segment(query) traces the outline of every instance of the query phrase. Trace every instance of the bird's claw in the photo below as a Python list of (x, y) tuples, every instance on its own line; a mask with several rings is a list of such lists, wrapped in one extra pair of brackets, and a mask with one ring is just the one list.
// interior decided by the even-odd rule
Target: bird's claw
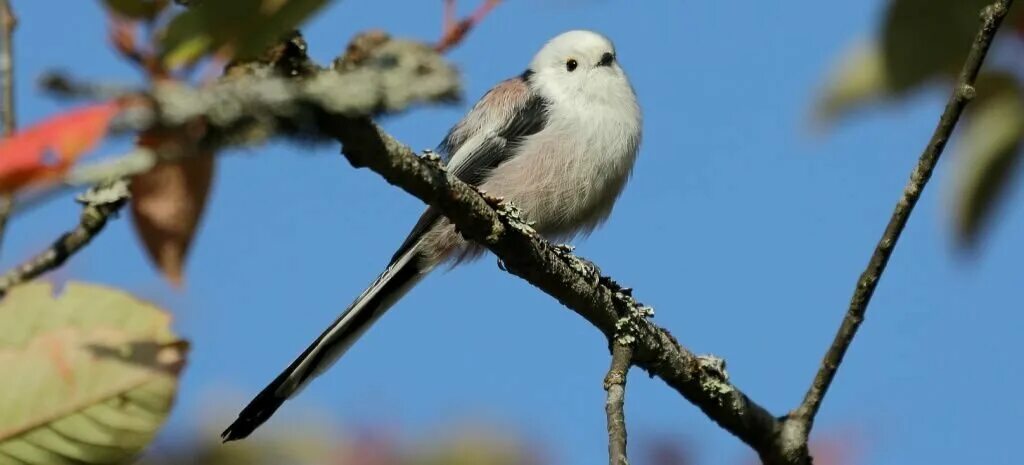
[(493, 207), (497, 207), (504, 202), (505, 198), (500, 196), (495, 196), (490, 194), (483, 190), (478, 189), (478, 191), (482, 197), (487, 203)]
[(555, 251), (563, 255), (569, 255), (574, 251), (575, 247), (570, 244), (555, 244), (554, 247)]
[(596, 264), (591, 261), (573, 254), (575, 247), (569, 244), (556, 244), (552, 247), (556, 253), (566, 258), (573, 269), (586, 276), (592, 280), (592, 284), (596, 284), (600, 282), (602, 278), (602, 274), (601, 270)]
[(599, 280), (603, 275), (601, 269), (593, 262), (584, 258), (576, 257), (581, 263), (585, 269), (587, 273), (595, 278), (595, 280)]

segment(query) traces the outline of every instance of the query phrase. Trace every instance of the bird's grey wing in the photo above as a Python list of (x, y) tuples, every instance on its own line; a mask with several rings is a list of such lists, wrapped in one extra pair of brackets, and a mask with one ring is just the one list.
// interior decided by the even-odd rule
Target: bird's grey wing
[(528, 77), (524, 75), (504, 81), (493, 88), (474, 106), (464, 119), (454, 126), (438, 148), (448, 159), (447, 168), (451, 174), (472, 185), (479, 185), (491, 170), (511, 157), (523, 138), (539, 132), (545, 125), (547, 117), (547, 102), (531, 90), (527, 81)]
[[(530, 89), (528, 81), (531, 75), (527, 72), (520, 76), (501, 82), (484, 95), (461, 121), (452, 128), (437, 149), (447, 160), (447, 168), (450, 174), (473, 186), (479, 186), (493, 169), (514, 156), (516, 149), (526, 137), (535, 134), (544, 128), (547, 120), (547, 102)], [(425, 211), (395, 255), (399, 257), (413, 246), (419, 238), (439, 220), (442, 215), (433, 206)]]

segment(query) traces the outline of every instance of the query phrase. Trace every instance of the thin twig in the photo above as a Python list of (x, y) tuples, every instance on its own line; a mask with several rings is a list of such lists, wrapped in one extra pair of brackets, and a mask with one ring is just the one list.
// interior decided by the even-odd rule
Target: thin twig
[(502, 0), (484, 0), (482, 4), (469, 16), (460, 20), (456, 20), (455, 0), (444, 0), (444, 6), (443, 29), (441, 37), (434, 46), (435, 50), (440, 53), (447, 52), (462, 42), (473, 27), (480, 23)]
[(16, 124), (14, 101), (13, 52), (13, 34), (17, 24), (17, 20), (9, 0), (0, 0), (0, 79), (2, 79), (2, 95), (3, 103), (0, 109), (3, 113), (2, 122), (4, 134), (9, 135), (14, 132)]
[(144, 94), (145, 89), (124, 84), (110, 83), (98, 83), (75, 80), (72, 76), (59, 71), (50, 71), (42, 74), (37, 80), (38, 88), (49, 96), (72, 100), (91, 100), (96, 101), (113, 100), (127, 96)]
[(35, 278), (62, 265), (66, 260), (85, 246), (104, 228), (108, 219), (122, 208), (129, 198), (127, 181), (120, 180), (90, 189), (77, 200), (84, 205), (79, 224), (71, 231), (63, 235), (44, 251), (20, 265), (0, 276), (0, 298), (13, 286)]
[(607, 392), (605, 407), (607, 419), (609, 459), (609, 465), (628, 465), (626, 445), (627, 445), (627, 433), (624, 415), (624, 400), (627, 375), (632, 363), (632, 348), (613, 339), (611, 365), (604, 380), (604, 388)]
[[(14, 101), (13, 52), (13, 33), (18, 21), (9, 0), (0, 0), (0, 78), (2, 82), (0, 92), (3, 101), (0, 107), (4, 138), (11, 135), (14, 131), (16, 126), (16, 121)], [(0, 194), (0, 243), (2, 243), (8, 219), (13, 208), (13, 196), (8, 193)]]
[(809, 431), (826, 393), (864, 317), (868, 305), (895, 246), (965, 107), (975, 95), (974, 83), (999, 26), (1013, 2), (1009, 0), (999, 0), (982, 10), (981, 15), (982, 24), (939, 122), (910, 177), (885, 230), (872, 255), (867, 267), (858, 280), (846, 314), (832, 344), (823, 359), (821, 366), (803, 400), (792, 416), (797, 421), (802, 423), (801, 428), (805, 436)]
[(51, 201), (58, 199), (71, 192), (120, 178), (129, 178), (150, 170), (159, 162), (171, 162), (200, 155), (192, 152), (158, 153), (144, 147), (137, 147), (130, 152), (123, 155), (104, 158), (97, 162), (76, 167), (64, 176), (59, 183), (18, 195), (16, 204), (12, 209), (12, 215), (16, 215), (36, 208)]

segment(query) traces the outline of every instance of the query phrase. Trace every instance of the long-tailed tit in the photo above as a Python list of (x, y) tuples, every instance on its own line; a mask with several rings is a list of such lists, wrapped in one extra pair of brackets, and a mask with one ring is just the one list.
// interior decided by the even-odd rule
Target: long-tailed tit
[[(632, 170), (641, 138), (641, 115), (633, 89), (617, 61), (613, 43), (598, 33), (578, 30), (557, 35), (536, 54), (525, 73), (497, 84), (451, 129), (438, 150), (449, 158), (446, 166), (449, 174), (518, 206), (537, 231), (549, 238), (563, 240), (593, 230), (609, 215)], [(458, 263), (481, 255), (483, 247), (465, 240), (436, 208), (430, 207), (423, 214), (381, 275), (353, 302), (349, 308), (247, 406), (221, 436), (226, 441), (244, 438), (269, 418), (288, 399), (328, 367), (413, 286), (440, 263), (447, 261)]]

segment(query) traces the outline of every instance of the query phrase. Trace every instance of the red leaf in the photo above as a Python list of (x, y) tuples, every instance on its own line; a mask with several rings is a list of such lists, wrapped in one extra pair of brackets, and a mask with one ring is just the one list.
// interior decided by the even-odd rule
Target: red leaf
[[(130, 185), (132, 196), (131, 206), (135, 228), (151, 259), (169, 281), (176, 286), (180, 286), (182, 282), (184, 263), (191, 242), (204, 210), (214, 170), (214, 157), (206, 153), (177, 162), (158, 165), (148, 172), (135, 176)], [(144, 135), (142, 144), (147, 143)]]
[(438, 42), (434, 47), (436, 51), (443, 53), (448, 51), (463, 41), (470, 30), (484, 19), (502, 0), (485, 0), (470, 16), (460, 20), (456, 20), (455, 5), (455, 0), (445, 0), (444, 18), (442, 36)]
[(31, 184), (38, 184), (59, 178), (81, 155), (95, 146), (105, 135), (111, 119), (120, 112), (121, 106), (118, 102), (108, 102), (67, 112), (37, 124), (0, 141), (0, 192), (10, 193)]

